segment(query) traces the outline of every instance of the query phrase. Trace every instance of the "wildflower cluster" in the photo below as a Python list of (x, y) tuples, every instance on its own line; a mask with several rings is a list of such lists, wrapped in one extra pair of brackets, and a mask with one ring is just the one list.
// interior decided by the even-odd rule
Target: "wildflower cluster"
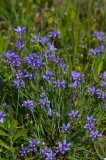
[(99, 78), (102, 80), (100, 85), (104, 90), (102, 92), (98, 89), (97, 89), (94, 87), (88, 89), (88, 91), (92, 97), (96, 97), (95, 96), (99, 98), (97, 99), (100, 99), (103, 105), (103, 108), (106, 109), (105, 107), (106, 95), (105, 91), (106, 89), (106, 71), (104, 71), (103, 74), (100, 74)]
[(93, 140), (91, 141), (99, 140), (102, 135), (98, 133), (99, 132), (94, 130), (95, 125), (94, 127), (96, 119), (94, 118), (92, 117), (94, 116), (89, 116), (91, 117), (87, 117), (86, 123), (87, 122), (86, 126), (84, 127), (88, 133), (89, 132), (90, 132), (90, 136), (89, 137)]
[(40, 141), (36, 141), (35, 139), (32, 140), (31, 141), (30, 139), (29, 144), (26, 148), (22, 147), (21, 146), (21, 150), (19, 152), (22, 157), (28, 156), (27, 155), (28, 153), (37, 151), (38, 147), (40, 143)]
[(81, 74), (76, 71), (72, 71), (70, 80), (74, 81), (74, 83), (71, 83), (69, 86), (74, 89), (79, 88), (82, 82), (83, 82), (84, 74), (81, 75)]
[(47, 108), (46, 112), (49, 117), (53, 117), (51, 116), (55, 115), (56, 112), (51, 108), (50, 107), (50, 101), (48, 101), (46, 97), (46, 93), (42, 92), (40, 96), (42, 98), (39, 99), (39, 103), (37, 104), (39, 104), (41, 108), (47, 107)]
[[(86, 111), (83, 105), (83, 102), (86, 98), (83, 100), (83, 95), (82, 90), (85, 89), (82, 84), (85, 82), (86, 78), (85, 74), (81, 74), (80, 71), (74, 70), (69, 75), (68, 69), (71, 66), (66, 65), (63, 58), (58, 56), (57, 51), (58, 50), (55, 46), (56, 42), (60, 37), (60, 32), (55, 30), (52, 32), (50, 32), (48, 36), (38, 37), (40, 36), (35, 36), (33, 40), (31, 40), (31, 44), (33, 48), (31, 52), (23, 54), (25, 46), (24, 42), (24, 38), (25, 28), (18, 27), (15, 32), (19, 37), (16, 43), (14, 51), (9, 51), (5, 54), (6, 62), (10, 68), (9, 68), (12, 73), (11, 79), (9, 83), (12, 82), (13, 94), (12, 98), (14, 102), (13, 107), (10, 108), (15, 111), (13, 116), (12, 110), (11, 115), (16, 118), (16, 123), (14, 129), (12, 129), (10, 121), (6, 123), (10, 123), (8, 126), (9, 133), (14, 133), (13, 140), (16, 135), (16, 141), (18, 136), (17, 125), (21, 125), (23, 129), (22, 133), (27, 130), (28, 131), (27, 138), (23, 137), (22, 141), (27, 139), (27, 142), (21, 146), (18, 156), (26, 158), (28, 156), (32, 158), (34, 156), (42, 158), (46, 160), (55, 160), (61, 157), (63, 158), (67, 158), (67, 152), (71, 149), (71, 145), (74, 144), (74, 135), (77, 136), (74, 132), (73, 126), (76, 126), (77, 122), (80, 124), (77, 119), (82, 116), (78, 112), (84, 114)], [(104, 110), (106, 107), (106, 92), (105, 94), (106, 86), (106, 70), (99, 77), (102, 81), (100, 85), (104, 90), (101, 93), (101, 89), (97, 89), (94, 86), (88, 89), (89, 94), (94, 98), (102, 102)], [(93, 116), (89, 116), (86, 120), (86, 124), (84, 127), (89, 134), (89, 137), (93, 140), (91, 141), (99, 140), (102, 135), (103, 134), (99, 134), (97, 130), (95, 130), (95, 124), (96, 120)], [(5, 117), (8, 121), (8, 114), (6, 109), (10, 106), (3, 102), (2, 109), (4, 112), (0, 111), (0, 123), (5, 123)], [(105, 47), (104, 45), (100, 45), (97, 49), (90, 49), (91, 55), (99, 55), (104, 51)], [(96, 33), (96, 32), (92, 35), (100, 41), (104, 41), (105, 38), (103, 33)], [(25, 111), (31, 115), (26, 116)], [(41, 48), (37, 52), (36, 47)], [(70, 135), (72, 135), (71, 144), (70, 141)], [(81, 96), (81, 103), (78, 102), (80, 99)], [(19, 136), (21, 132), (19, 129)], [(36, 139), (32, 139), (33, 136)], [(39, 138), (39, 141), (35, 140)], [(78, 103), (78, 108), (77, 105), (77, 101)], [(70, 122), (68, 121), (70, 118)], [(28, 143), (27, 147), (26, 143)]]
[(7, 63), (13, 67), (17, 67), (21, 65), (21, 58), (13, 51), (8, 51), (5, 56), (6, 58)]
[(42, 68), (43, 67), (45, 63), (44, 63), (40, 61), (40, 57), (35, 53), (31, 53), (33, 54), (29, 54), (29, 56), (25, 58), (24, 59), (25, 62), (27, 63), (28, 67), (32, 67), (30, 68), (35, 69)]
[[(46, 146), (45, 147), (45, 148), (41, 149), (41, 152), (40, 150), (42, 158), (46, 158), (44, 159), (47, 160), (56, 159), (56, 155), (59, 153), (64, 154), (69, 150), (70, 150), (71, 143), (67, 143), (65, 139), (63, 142), (58, 142), (58, 146), (53, 148), (55, 149), (55, 153), (50, 149)], [(29, 154), (28, 153), (32, 152), (36, 152), (37, 151), (40, 144), (40, 141), (36, 141), (34, 138), (33, 140), (29, 141), (29, 144), (26, 148), (22, 146), (19, 152), (21, 156), (21, 157), (25, 157)]]
[(25, 28), (20, 28), (22, 27), (18, 26), (17, 29), (13, 29), (15, 30), (15, 33), (19, 35), (19, 39), (17, 40), (16, 41), (16, 45), (15, 46), (17, 50), (22, 51), (24, 49), (25, 45), (23, 43), (24, 40), (22, 36), (24, 35), (22, 34), (26, 32)]
[(104, 44), (100, 44), (105, 41), (106, 41), (106, 36), (104, 36), (104, 33), (99, 31), (94, 31), (92, 35), (94, 37), (99, 41), (100, 45), (99, 44), (98, 48), (92, 49), (90, 49), (90, 54), (88, 54), (94, 57), (99, 56), (105, 51), (106, 47)]

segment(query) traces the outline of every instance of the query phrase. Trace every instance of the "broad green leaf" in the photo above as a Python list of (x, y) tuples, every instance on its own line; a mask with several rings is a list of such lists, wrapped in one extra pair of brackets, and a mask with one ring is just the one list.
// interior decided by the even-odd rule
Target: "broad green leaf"
[(7, 144), (6, 145), (0, 138), (0, 145), (8, 149), (10, 149), (9, 145), (8, 147)]
[(25, 135), (28, 131), (27, 129), (23, 130), (22, 130), (17, 133), (14, 134), (14, 138), (13, 141), (14, 141), (19, 138)]
[(10, 126), (10, 130), (9, 128), (10, 131), (14, 131), (17, 126), (18, 122), (15, 120), (13, 120)]
[(0, 123), (0, 127), (6, 129), (4, 125), (5, 124)]
[(5, 132), (1, 130), (0, 131), (0, 135), (4, 136), (8, 136), (10, 135)]

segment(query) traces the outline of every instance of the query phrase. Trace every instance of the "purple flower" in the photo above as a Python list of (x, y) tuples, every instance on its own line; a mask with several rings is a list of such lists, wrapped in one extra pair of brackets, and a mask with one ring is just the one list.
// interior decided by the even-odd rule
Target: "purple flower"
[(37, 36), (35, 36), (33, 40), (31, 40), (32, 43), (36, 43), (39, 42), (39, 37)]
[(25, 62), (27, 62), (28, 66), (32, 68), (33, 69), (42, 68), (45, 64), (46, 63), (42, 63), (40, 60), (40, 57), (35, 53), (31, 54), (29, 54), (29, 56), (25, 58)]
[(102, 100), (106, 100), (106, 95), (104, 91), (103, 92), (98, 94), (98, 98), (101, 98)]
[(58, 89), (65, 88), (65, 82), (63, 80), (62, 83), (59, 79), (55, 82), (53, 83), (55, 84), (54, 87)]
[(38, 146), (39, 146), (40, 142), (39, 140), (38, 143), (35, 139), (31, 141), (29, 141), (29, 146), (31, 151), (36, 151)]
[(85, 128), (87, 132), (92, 132), (90, 131), (94, 130), (94, 123), (90, 123), (86, 124), (87, 125), (83, 128)]
[(28, 101), (23, 101), (25, 102), (21, 105), (27, 109), (34, 109), (35, 107), (34, 102), (31, 100), (26, 100)]
[(49, 40), (47, 37), (43, 37), (41, 38), (40, 38), (39, 42), (43, 45), (47, 44)]
[(28, 62), (31, 62), (40, 60), (40, 57), (35, 53), (31, 53), (33, 54), (29, 54), (29, 56), (24, 59)]
[(98, 95), (99, 94), (99, 90), (96, 90), (95, 87), (91, 87), (93, 88), (89, 88), (88, 91), (89, 92), (91, 96)]
[(71, 150), (69, 149), (71, 148), (69, 148), (71, 144), (72, 143), (66, 143), (66, 139), (65, 141), (64, 139), (63, 144), (65, 151)]
[(81, 74), (76, 71), (72, 71), (71, 76), (70, 80), (71, 79), (75, 81), (82, 82), (83, 80), (84, 74), (80, 75)]
[(21, 147), (21, 150), (19, 152), (22, 157), (27, 156), (27, 155), (30, 151), (30, 149), (28, 147), (24, 148), (25, 147)]
[(96, 49), (90, 49), (90, 55), (94, 56), (94, 57), (98, 55), (99, 57), (100, 55), (100, 50)]
[(63, 133), (65, 132), (68, 133), (70, 132), (70, 124), (68, 123), (67, 125), (63, 124), (62, 127), (59, 128), (61, 128)]
[(69, 66), (68, 66), (65, 64), (59, 64), (59, 68), (64, 70), (65, 72), (66, 70)]
[(76, 119), (81, 116), (79, 114), (77, 110), (76, 112), (73, 110), (70, 111), (72, 112), (67, 115), (71, 118), (69, 119)]
[(105, 46), (102, 44), (98, 46), (98, 51), (99, 49), (101, 53), (105, 51), (106, 47), (106, 46)]
[(0, 112), (0, 123), (4, 123), (4, 117), (7, 115), (2, 112)]
[(80, 82), (79, 81), (75, 81), (73, 84), (69, 84), (70, 87), (74, 89), (75, 89), (80, 87)]
[(19, 56), (17, 55), (16, 54), (14, 51), (10, 52), (12, 51), (8, 51), (5, 56), (6, 56), (6, 60), (8, 64), (14, 66), (12, 67), (18, 66), (22, 65), (21, 64), (20, 60), (21, 62), (21, 60)]
[(52, 44), (48, 42), (47, 44), (49, 49), (49, 54), (50, 52), (54, 52), (58, 49), (53, 46), (55, 45), (52, 45)]
[(99, 31), (94, 31), (92, 35), (92, 36), (97, 38), (99, 36), (103, 36), (105, 34), (103, 32)]
[(101, 73), (99, 77), (102, 78), (100, 79), (106, 80), (106, 71), (104, 71), (102, 75)]
[(48, 98), (42, 98), (44, 99), (40, 99), (38, 104), (40, 104), (41, 108), (42, 108), (46, 107), (44, 106), (49, 107), (50, 103), (51, 102), (46, 99)]
[(22, 36), (23, 33), (26, 32), (25, 29), (25, 27), (21, 28), (22, 27), (18, 26), (17, 29), (13, 29), (16, 31), (15, 33), (21, 36)]
[(106, 109), (106, 104), (105, 105), (104, 103), (103, 108)]
[(91, 135), (88, 137), (92, 138), (92, 141), (99, 140), (102, 135), (103, 134), (98, 134), (98, 131), (91, 131)]
[(88, 116), (86, 122), (92, 124), (93, 123), (94, 124), (96, 120), (93, 116), (89, 116), (89, 118)]
[(101, 83), (100, 87), (101, 85), (105, 90), (106, 88), (106, 82), (101, 81), (103, 82)]
[(55, 158), (56, 154), (57, 153), (53, 153), (51, 150), (51, 152), (46, 154), (47, 157), (46, 160), (56, 160), (56, 156)]
[(58, 142), (58, 147), (56, 147), (56, 153), (60, 153), (65, 154), (65, 150), (63, 144), (64, 143)]
[(51, 31), (49, 37), (50, 37), (55, 40), (55, 39), (60, 38), (60, 32), (55, 30), (52, 32)]
[(18, 79), (22, 79), (23, 77), (23, 70), (16, 70), (18, 71), (14, 70), (14, 76)]
[(31, 72), (27, 72), (25, 76), (23, 77), (30, 79), (31, 80), (36, 77), (35, 74), (36, 73)]
[(75, 81), (77, 80), (80, 74), (76, 71), (72, 71), (71, 76), (70, 80), (71, 79)]
[(43, 59), (47, 58), (48, 60), (52, 60), (53, 59), (51, 54), (48, 52), (42, 52), (42, 57)]
[(57, 57), (55, 58), (53, 58), (52, 61), (58, 64), (60, 64), (62, 62), (63, 58)]
[(48, 71), (47, 70), (43, 76), (42, 75), (43, 79), (44, 79), (48, 82), (50, 83), (54, 78), (54, 76), (52, 72)]
[(19, 80), (12, 81), (14, 82), (13, 86), (17, 88), (25, 87), (23, 86), (25, 85), (24, 82), (18, 79)]
[(97, 36), (97, 39), (102, 42), (103, 41), (105, 41), (106, 39), (106, 37), (102, 35), (98, 35), (100, 36)]
[(18, 40), (16, 40), (16, 45), (15, 46), (17, 50), (22, 51), (24, 49), (25, 45), (23, 43), (23, 39), (21, 38)]
[(58, 147), (56, 147), (56, 153), (60, 153), (65, 154), (66, 152), (67, 151), (71, 149), (69, 148), (71, 144), (72, 143), (66, 143), (66, 140), (64, 140), (62, 144), (62, 142), (58, 142)]
[(44, 158), (48, 155), (46, 154), (51, 152), (51, 150), (49, 150), (47, 146), (41, 150), (42, 157)]
[(49, 108), (47, 112), (47, 115), (51, 117), (55, 114), (55, 111), (50, 108)]

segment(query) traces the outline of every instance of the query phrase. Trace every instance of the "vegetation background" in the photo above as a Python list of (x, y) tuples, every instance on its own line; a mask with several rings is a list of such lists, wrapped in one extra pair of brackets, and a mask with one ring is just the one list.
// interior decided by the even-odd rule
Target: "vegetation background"
[[(82, 136), (83, 132), (76, 131), (70, 139), (72, 139), (74, 144), (71, 151), (68, 153), (66, 158), (63, 157), (64, 160), (89, 160), (98, 160), (106, 157), (106, 111), (102, 110), (99, 110), (101, 106), (101, 102), (87, 97), (87, 88), (94, 86), (98, 87), (100, 82), (98, 78), (100, 74), (104, 72), (106, 64), (105, 51), (103, 56), (97, 57), (95, 59), (89, 56), (90, 48), (95, 48), (98, 46), (99, 42), (95, 40), (92, 36), (93, 31), (101, 31), (106, 33), (106, 0), (0, 0), (0, 53), (3, 57), (8, 50), (13, 50), (16, 37), (14, 30), (18, 26), (25, 27), (26, 31), (25, 37), (25, 44), (27, 44), (27, 48), (24, 52), (25, 55), (33, 51), (30, 41), (35, 36), (48, 36), (49, 32), (53, 31), (55, 29), (61, 32), (61, 37), (55, 44), (58, 49), (58, 56), (63, 57), (65, 62), (69, 67), (70, 72), (76, 70), (81, 73), (84, 73), (85, 77), (85, 83), (79, 91), (85, 94), (80, 95), (74, 107), (79, 110), (84, 116), (81, 121), (85, 120), (87, 115), (91, 114), (97, 118), (98, 116), (97, 127), (103, 135), (102, 140), (96, 143), (91, 143), (85, 144), (85, 136), (86, 135)], [(16, 95), (21, 95), (20, 101), (22, 105), (24, 99), (24, 95), (22, 96), (24, 92), (26, 97), (29, 97), (28, 92), (30, 92), (30, 88), (28, 88), (23, 92), (19, 91), (20, 93), (11, 88), (10, 82), (12, 82), (12, 71), (7, 67), (5, 62), (0, 63), (0, 76), (3, 80), (3, 82), (0, 86), (5, 91), (0, 93), (0, 101), (1, 105), (4, 103), (16, 105), (15, 102), (20, 98)], [(0, 160), (5, 160), (3, 153), (10, 160), (13, 155), (14, 158), (15, 150), (18, 152), (19, 148), (15, 148), (12, 152), (12, 155), (7, 151), (8, 152), (4, 151), (5, 144), (2, 144), (0, 152), (1, 154)], [(14, 111), (10, 109), (8, 115), (14, 115)], [(15, 147), (20, 144), (21, 140), (15, 142)], [(67, 91), (65, 96), (66, 104), (68, 100), (67, 97)], [(47, 130), (49, 133), (49, 126), (51, 122), (48, 122), (48, 126)], [(28, 118), (27, 124), (28, 128), (30, 125), (29, 120)], [(73, 130), (77, 129), (78, 124), (76, 121), (76, 126)], [(34, 91), (33, 89), (31, 96), (33, 98)], [(17, 112), (17, 121), (20, 117)], [(47, 125), (46, 122), (42, 122), (42, 125)], [(36, 158), (32, 156), (29, 160)], [(39, 117), (39, 112), (35, 114)], [(84, 109), (80, 108), (84, 105)], [(83, 124), (79, 126), (83, 128)], [(8, 140), (4, 143), (8, 144)], [(35, 129), (31, 126), (33, 131)], [(33, 50), (36, 51), (37, 47)], [(33, 88), (33, 84), (31, 87)], [(45, 131), (43, 135), (45, 135)], [(48, 96), (51, 97), (52, 95)], [(81, 137), (78, 139), (76, 138)]]

